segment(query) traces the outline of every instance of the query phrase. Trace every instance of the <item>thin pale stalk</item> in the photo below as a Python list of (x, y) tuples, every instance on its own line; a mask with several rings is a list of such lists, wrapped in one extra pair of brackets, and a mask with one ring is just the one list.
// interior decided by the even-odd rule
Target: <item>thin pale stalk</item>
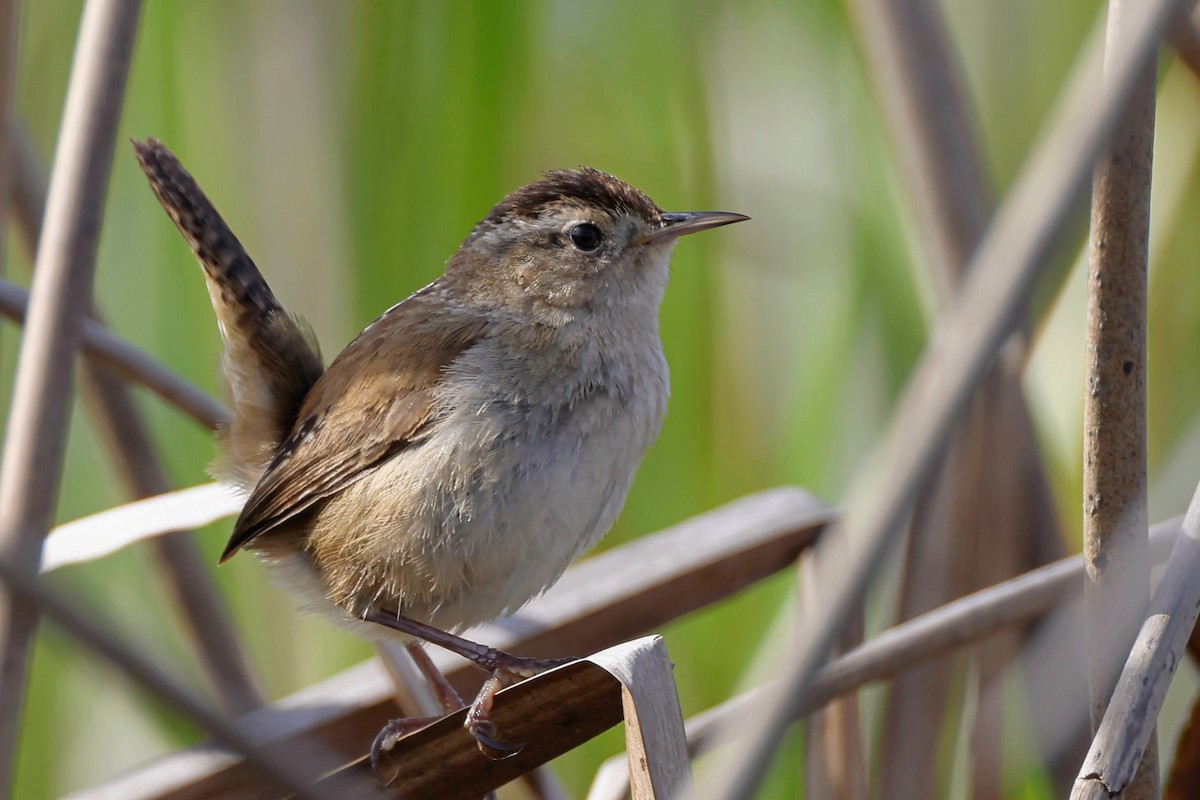
[[(214, 693), (229, 716), (238, 716), (262, 705), (263, 699), (258, 691), (220, 595), (189, 532), (181, 531), (155, 540), (151, 547), (166, 585)], [(143, 418), (125, 383), (87, 358), (81, 364), (85, 405), (127, 488), (135, 500), (169, 491), (170, 485)], [(45, 180), (34, 164), (22, 164), (24, 203), (35, 203), (46, 196)], [(23, 240), (30, 247), (40, 239), (42, 214), (32, 211), (16, 216)], [(93, 309), (90, 316), (97, 321), (99, 313)]]
[(9, 593), (22, 597), (68, 634), (161, 702), (177, 711), (204, 730), (215, 742), (244, 757), (262, 782), (296, 797), (312, 800), (331, 800), (332, 796), (309, 784), (318, 774), (307, 774), (304, 767), (308, 755), (301, 746), (294, 751), (295, 759), (282, 760), (277, 754), (268, 752), (250, 736), (222, 718), (123, 640), (115, 631), (105, 629), (75, 610), (88, 605), (77, 599), (67, 601), (45, 590), (38, 579), (8, 559), (0, 558), (0, 581)]
[[(987, 381), (972, 403), (969, 419), (956, 429), (932, 479), (923, 487), (908, 522), (909, 540), (905, 549), (901, 589), (895, 624), (932, 610), (979, 587), (972, 585), (970, 565), (964, 562), (971, 551), (968, 542), (979, 534), (980, 503), (964, 502), (969, 494), (974, 501), (991, 485), (977, 480), (976, 454), (969, 445), (984, 431), (987, 421), (978, 413), (988, 389)], [(888, 691), (882, 724), (879, 775), (905, 774), (904, 781), (881, 781), (880, 800), (919, 800), (936, 794), (941, 750), (927, 743), (940, 740), (945, 725), (957, 726), (960, 715), (946, 711), (961, 708), (965, 700), (966, 682), (955, 677), (963, 670), (957, 658), (928, 661), (896, 677)], [(1006, 468), (997, 466), (997, 475)], [(963, 525), (970, 519), (976, 524)]]
[[(806, 721), (804, 779), (806, 797), (836, 797), (842, 800), (865, 800), (869, 797), (868, 776), (858, 698), (853, 695), (838, 699), (808, 717)], [(806, 601), (820, 581), (813, 559), (807, 555), (800, 560), (801, 603)], [(864, 633), (861, 609), (843, 632), (838, 648), (844, 651), (862, 645)]]
[[(214, 430), (228, 419), (228, 411), (221, 403), (194, 385), (180, 377), (168, 367), (135, 346), (122, 339), (108, 329), (92, 320), (83, 320), (80, 347), (82, 353), (125, 381), (144, 387), (206, 428)], [(20, 323), (25, 321), (30, 296), (24, 290), (4, 280), (0, 280), (0, 315)]]
[[(920, 234), (923, 265), (934, 289), (938, 308), (944, 308), (961, 285), (962, 269), (983, 231), (990, 210), (976, 140), (958, 64), (937, 5), (921, 0), (894, 2), (851, 0), (848, 5), (882, 113), (888, 124), (895, 164), (900, 172)], [(969, 591), (960, 555), (970, 550), (963, 538), (976, 528), (959, 526), (954, 518), (963, 482), (964, 438), (980, 421), (973, 415), (958, 431), (934, 474), (922, 489), (910, 521), (895, 622), (913, 618)], [(936, 785), (939, 749), (927, 745), (939, 738), (947, 705), (961, 706), (962, 681), (952, 681), (952, 662), (932, 661), (898, 677), (888, 693), (881, 728), (881, 775), (905, 774), (905, 781), (881, 781), (879, 797), (891, 800), (932, 796)]]
[(16, 71), (20, 0), (0, 0), (0, 276), (6, 273), (5, 259), (7, 251), (5, 244), (8, 227), (9, 212), (7, 187), (11, 185), (12, 177), (8, 143), (12, 126), (12, 105)]
[[(1099, 726), (1149, 598), (1146, 407), (1148, 247), (1157, 65), (1150, 59), (1137, 70), (1131, 95), (1113, 131), (1111, 142), (1097, 165), (1094, 174), (1089, 256), (1085, 364), (1083, 493), (1083, 549), (1086, 559), (1086, 627), (1092, 726)], [(1110, 0), (1108, 10), (1106, 71), (1110, 70), (1124, 39), (1131, 34), (1129, 18), (1138, 2)], [(1159, 797), (1156, 743), (1151, 742), (1136, 786), (1130, 787), (1128, 796), (1139, 800)]]
[[(128, 382), (143, 386), (205, 427), (214, 429), (228, 421), (229, 414), (222, 404), (147, 354), (92, 320), (85, 320), (81, 348), (84, 355)], [(13, 125), (10, 157), (13, 169), (12, 204), (19, 237), (30, 254), (36, 253), (46, 201), (47, 189), (38, 154), (23, 125)], [(0, 280), (0, 314), (19, 323), (25, 322), (29, 296), (22, 288)]]
[(991, 212), (991, 196), (962, 71), (952, 47), (940, 9), (932, 0), (850, 0), (849, 7), (897, 153), (895, 161), (905, 177), (905, 186), (912, 197), (929, 268), (941, 306), (950, 302), (959, 288), (965, 266), (984, 231)]
[[(1082, 556), (1072, 556), (974, 593), (883, 632), (822, 668), (794, 719), (810, 714), (836, 698), (854, 691), (873, 681), (885, 680), (920, 663), (1059, 609), (1081, 593), (1084, 564)], [(778, 680), (752, 689), (689, 719), (686, 726), (689, 753), (694, 759), (728, 742), (721, 734), (733, 721), (753, 713), (757, 703), (774, 701), (780, 689)], [(1181, 532), (1184, 517), (1177, 517), (1154, 526), (1151, 532), (1151, 551), (1156, 562), (1166, 559)], [(603, 768), (603, 788), (598, 780), (588, 800), (605, 800), (623, 797), (626, 785), (617, 774), (626, 758), (620, 755)]]
[[(959, 477), (956, 522), (971, 533), (960, 536), (961, 567), (969, 572), (969, 591), (992, 585), (1047, 563), (1064, 552), (1051, 493), (1020, 381), (1022, 371), (1009, 349), (989, 373), (972, 407), (975, 421), (965, 438), (968, 468)], [(976, 713), (963, 723), (969, 730), (971, 796), (977, 800), (998, 800), (1003, 794), (1002, 746), (1004, 719), (1003, 677), (1008, 666), (1019, 654), (1028, 630), (1009, 630), (982, 643), (971, 652), (974, 681), (968, 689), (976, 695)], [(1087, 712), (1081, 703), (1074, 710), (1081, 719)]]
[(1156, 723), (1168, 688), (1200, 613), (1200, 581), (1195, 580), (1200, 571), (1200, 490), (1198, 486), (1183, 522), (1183, 532), (1176, 542), (1094, 738), (1071, 795), (1072, 800), (1104, 800), (1148, 797), (1147, 785), (1157, 791), (1157, 773), (1152, 784), (1142, 777), (1153, 763), (1147, 757), (1147, 751), (1154, 739)]
[(1133, 87), (1134, 79), (1149, 61), (1175, 4), (1172, 0), (1147, 0), (1131, 21), (1129, 44), (1114, 54), (1108, 86), (1097, 95), (1103, 53), (1094, 34), (1043, 137), (1035, 147), (975, 256), (961, 295), (940, 321), (903, 397), (884, 446), (857, 475), (847, 503), (845, 528), (820, 543), (822, 569), (836, 589), (822, 604), (823, 615), (809, 619), (790, 649), (781, 694), (760, 706), (753, 732), (741, 725), (727, 734), (740, 739), (732, 769), (713, 786), (712, 796), (731, 799), (751, 796), (850, 611), (858, 602), (945, 443), (950, 430), (1005, 338), (1015, 327), (1057, 235), (1083, 191), (1092, 166)]
[[(1015, 353), (992, 367), (939, 466), (919, 495), (910, 521), (897, 623), (973, 591), (1045, 563), (1045, 553), (1062, 553), (1051, 494), (1020, 385), (1020, 355)], [(894, 162), (902, 176), (921, 235), (923, 261), (940, 309), (945, 307), (962, 286), (963, 271), (984, 232), (993, 203), (966, 81), (939, 5), (931, 0), (851, 0), (848, 4), (895, 151)], [(950, 661), (928, 663), (898, 678), (888, 694), (882, 730), (882, 775), (905, 774), (905, 781), (882, 781), (881, 797), (891, 800), (932, 796), (937, 788), (939, 750), (927, 744), (941, 739), (944, 724), (957, 724), (959, 715), (947, 716), (946, 708), (961, 709), (968, 684), (953, 678), (958, 666)], [(972, 721), (972, 774), (979, 798), (990, 796), (983, 787), (999, 772), (998, 706), (986, 702)], [(989, 643), (990, 652), (977, 661), (983, 671), (1002, 670), (1016, 648)], [(983, 445), (987, 442), (1000, 443), (1011, 457), (999, 459)], [(1023, 353), (1027, 338), (1019, 333), (1012, 338)]]
[[(90, 0), (85, 8), (70, 81), (41, 240), (28, 325), (22, 343), (0, 470), (0, 553), (22, 569), (36, 573), (42, 539), (51, 523), (61, 475), (69, 417), (71, 366), (90, 299), (98, 239), (121, 106), (140, 7), (138, 0)], [(30, 648), (37, 619), (37, 607), (26, 599), (5, 594), (0, 597), (0, 783), (0, 795), (11, 790), (13, 762), (23, 706)]]
[[(181, 530), (153, 540), (150, 547), (166, 590), (191, 642), (197, 660), (206, 675), (214, 695), (227, 715), (234, 717), (251, 711), (264, 703), (218, 588), (190, 531)], [(135, 499), (151, 496), (169, 490), (170, 484), (147, 427), (124, 383), (113, 375), (85, 361), (82, 367), (82, 393), (96, 428), (128, 491)]]

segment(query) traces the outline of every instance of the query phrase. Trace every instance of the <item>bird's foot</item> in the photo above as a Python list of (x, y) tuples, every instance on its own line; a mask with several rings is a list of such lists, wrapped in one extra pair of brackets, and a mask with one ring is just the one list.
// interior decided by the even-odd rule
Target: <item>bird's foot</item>
[(470, 707), (464, 721), (464, 726), (475, 739), (479, 750), (487, 757), (494, 760), (503, 760), (517, 755), (524, 747), (524, 743), (512, 745), (501, 742), (497, 737), (497, 728), (490, 716), (495, 697), (499, 690), (519, 680), (517, 676), (497, 670), (483, 685)]
[(370, 751), (370, 762), (373, 770), (383, 786), (387, 786), (394, 782), (398, 772), (392, 768), (389, 772), (385, 763), (386, 756), (401, 739), (438, 721), (439, 717), (413, 718), (399, 718), (388, 721), (373, 741)]
[[(364, 615), (365, 620), (380, 624), (454, 652), (481, 669), (491, 674), (470, 706), (464, 725), (476, 740), (481, 751), (490, 758), (498, 760), (511, 757), (520, 752), (525, 744), (509, 745), (498, 740), (495, 725), (490, 716), (495, 696), (504, 687), (554, 668), (570, 663), (573, 659), (544, 659), (519, 657), (472, 641), (408, 618), (393, 611), (374, 609)], [(427, 677), (437, 686), (436, 670), (426, 656), (414, 646), (409, 648)], [(443, 692), (440, 698), (444, 709), (448, 704), (449, 696)]]
[(480, 750), (486, 756), (494, 760), (503, 760), (517, 755), (524, 747), (525, 743), (509, 744), (497, 740), (497, 727), (491, 718), (491, 710), (497, 693), (503, 688), (556, 667), (569, 663), (573, 659), (537, 659), (516, 657), (502, 651), (490, 650), (494, 654), (492, 675), (483, 685), (470, 707), (463, 725), (475, 739)]

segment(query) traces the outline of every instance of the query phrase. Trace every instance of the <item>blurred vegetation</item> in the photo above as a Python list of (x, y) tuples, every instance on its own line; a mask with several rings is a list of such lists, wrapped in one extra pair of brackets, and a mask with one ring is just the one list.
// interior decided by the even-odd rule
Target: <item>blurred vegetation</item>
[[(650, 532), (750, 491), (782, 483), (805, 485), (835, 503), (849, 475), (878, 435), (924, 340), (928, 305), (919, 242), (860, 54), (841, 2), (685, 0), (654, 3), (455, 2), (176, 2), (146, 2), (123, 119), (125, 137), (159, 137), (181, 157), (229, 220), (288, 307), (310, 319), (329, 357), (377, 314), (435, 276), (473, 224), (507, 191), (552, 167), (588, 164), (616, 173), (671, 209), (721, 208), (748, 213), (755, 221), (680, 244), (662, 314), (662, 332), (674, 380), (666, 429), (640, 472), (624, 515), (604, 547)], [(1200, 334), (1197, 226), (1198, 83), (1174, 68), (1166, 73), (1159, 112), (1150, 360), (1152, 519), (1182, 512), (1200, 469), (1200, 435), (1196, 420), (1200, 365), (1189, 350)], [(44, 798), (98, 782), (150, 757), (199, 740), (198, 732), (144, 699), (47, 628), (36, 653), (15, 797)], [(149, 193), (127, 147), (117, 151), (98, 268), (97, 298), (118, 331), (215, 393), (219, 344), (203, 284), (188, 251)], [(944, 3), (967, 75), (998, 196), (1019, 166), (1101, 4), (1093, 0), (988, 2), (949, 0)], [(720, 701), (765, 668), (757, 649), (769, 632), (781, 630), (794, 599), (794, 578), (786, 574), (666, 631), (686, 715)], [(299, 614), (248, 557), (216, 571), (271, 698), (281, 697), (370, 655), (367, 646)], [(1050, 292), (1027, 382), (1066, 531), (1078, 530), (1082, 368), (1083, 275), (1077, 264), (1061, 293)], [(55, 577), (198, 689), (204, 687), (141, 551), (136, 549)], [(46, 157), (52, 153), (81, 5), (79, 0), (23, 2), (17, 106)], [(60, 508), (64, 521), (124, 500), (84, 421), (76, 418)], [(151, 398), (142, 398), (176, 484), (202, 481), (213, 450), (208, 434)], [(617, 731), (561, 759), (560, 775), (581, 796), (598, 762), (621, 748)], [(1017, 734), (1008, 763), (1011, 797), (1050, 797), (1030, 746)], [(792, 735), (762, 796), (793, 796), (800, 790), (800, 735)], [(0, 397), (8, 397), (18, 337), (8, 327), (0, 336)], [(214, 564), (228, 523), (198, 533)], [(26, 257), (10, 244), (9, 272), (24, 282)], [(1080, 247), (1081, 227), (1063, 250), (1064, 273)]]

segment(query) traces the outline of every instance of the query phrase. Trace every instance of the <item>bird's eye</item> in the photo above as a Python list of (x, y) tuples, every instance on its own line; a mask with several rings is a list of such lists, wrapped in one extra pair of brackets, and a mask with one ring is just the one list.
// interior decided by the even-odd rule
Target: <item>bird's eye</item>
[(572, 243), (580, 250), (587, 252), (595, 251), (600, 245), (602, 234), (599, 228), (593, 223), (584, 222), (575, 225), (570, 229), (569, 234)]

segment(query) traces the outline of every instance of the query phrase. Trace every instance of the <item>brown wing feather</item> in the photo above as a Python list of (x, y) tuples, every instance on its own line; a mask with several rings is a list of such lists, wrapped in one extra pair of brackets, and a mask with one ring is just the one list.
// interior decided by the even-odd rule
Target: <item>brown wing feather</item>
[(436, 283), (382, 315), (339, 355), (305, 398), (296, 423), (244, 506), (221, 560), (225, 560), (250, 541), (350, 485), (418, 439), (437, 411), (437, 386), (445, 369), (482, 336), (484, 321), (475, 314), (430, 301), (439, 289)]

